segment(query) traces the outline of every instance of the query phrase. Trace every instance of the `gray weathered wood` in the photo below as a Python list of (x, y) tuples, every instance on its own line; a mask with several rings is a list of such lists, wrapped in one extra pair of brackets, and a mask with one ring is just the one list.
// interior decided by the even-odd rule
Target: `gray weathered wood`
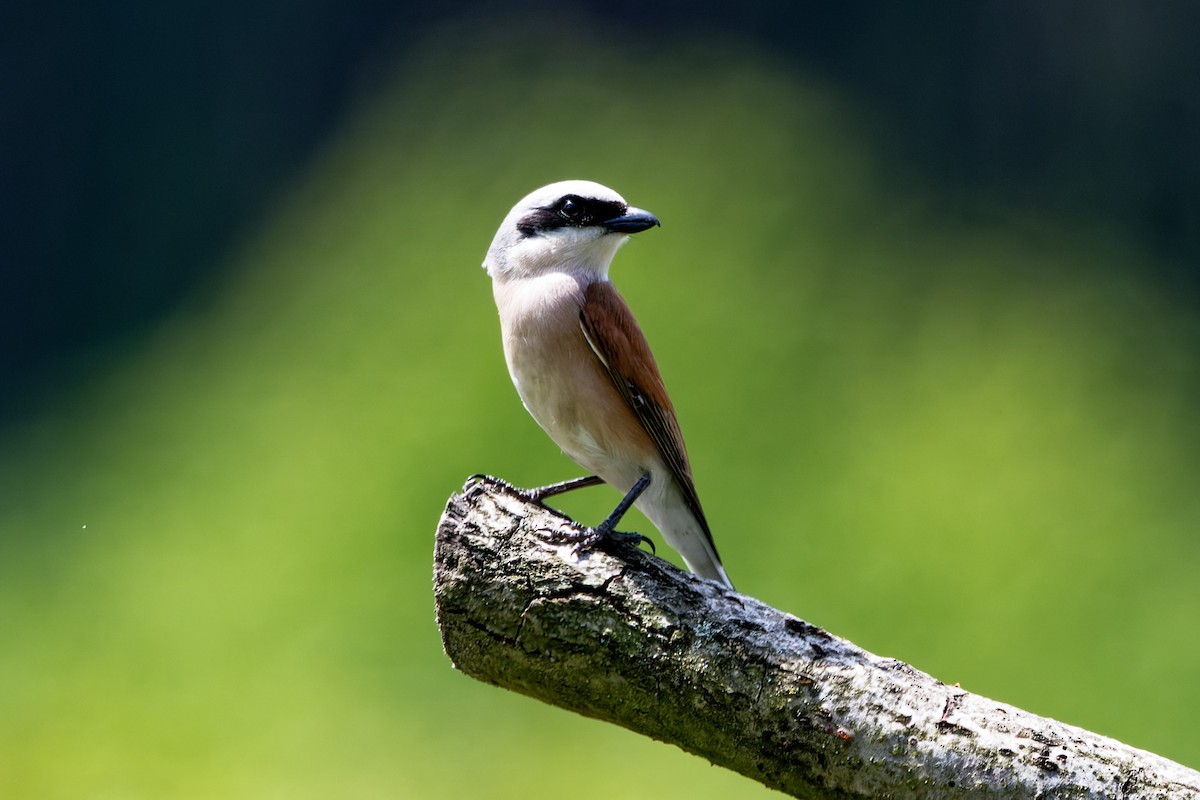
[(628, 545), (615, 544), (580, 553), (554, 539), (576, 525), (553, 511), (527, 501), (503, 482), (484, 478), (451, 497), (438, 528), (435, 562), (436, 611), (446, 652), (457, 667), (472, 677), (669, 742), (785, 793), (802, 798), (1122, 798), (1200, 800), (1200, 773), (1136, 748), (944, 684), (900, 661), (878, 657), (795, 617), (691, 575)]

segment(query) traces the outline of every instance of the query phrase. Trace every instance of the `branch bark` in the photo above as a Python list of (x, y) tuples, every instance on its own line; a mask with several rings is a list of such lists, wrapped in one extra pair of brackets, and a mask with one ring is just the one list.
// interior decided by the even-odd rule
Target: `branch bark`
[(504, 483), (487, 477), (451, 497), (438, 527), (435, 561), (435, 603), (445, 651), (456, 667), (472, 677), (668, 742), (785, 793), (802, 798), (1119, 798), (1200, 800), (1200, 773), (1134, 747), (946, 685), (899, 661), (879, 657), (795, 617), (691, 575), (628, 545), (614, 544), (579, 553), (554, 537), (578, 528), (560, 514), (526, 500)]

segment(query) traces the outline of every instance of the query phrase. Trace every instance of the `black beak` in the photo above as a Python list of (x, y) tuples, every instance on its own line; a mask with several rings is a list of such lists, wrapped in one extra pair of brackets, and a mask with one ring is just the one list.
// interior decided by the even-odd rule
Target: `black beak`
[(661, 224), (657, 217), (647, 211), (630, 207), (623, 215), (601, 222), (601, 226), (611, 232), (629, 234), (640, 232)]

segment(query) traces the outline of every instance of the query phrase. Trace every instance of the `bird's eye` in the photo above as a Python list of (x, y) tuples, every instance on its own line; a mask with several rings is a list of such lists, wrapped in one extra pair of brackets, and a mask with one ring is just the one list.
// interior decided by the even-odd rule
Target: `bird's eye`
[(575, 223), (586, 222), (587, 218), (586, 209), (582, 203), (572, 198), (566, 198), (560, 203), (559, 210), (560, 215), (570, 222)]

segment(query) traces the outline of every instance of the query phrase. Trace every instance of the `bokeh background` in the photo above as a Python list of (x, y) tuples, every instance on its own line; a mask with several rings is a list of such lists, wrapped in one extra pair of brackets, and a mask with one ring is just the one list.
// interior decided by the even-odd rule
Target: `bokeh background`
[[(729, 571), (741, 590), (948, 682), (1200, 767), (1200, 414), (1200, 5), (1128, 0), (806, 4), (464, 2), (448, 5), (350, 0), (6, 4), (0, 15), (0, 797), (16, 798), (768, 797), (767, 789), (664, 745), (475, 682), (453, 671), (440, 649), (430, 593), (434, 528), (447, 496), (478, 470), (534, 486), (578, 473), (524, 414), (505, 373), (488, 279), (478, 267), (498, 221), (524, 192), (553, 180), (582, 176), (609, 184), (665, 222), (621, 251), (612, 274), (647, 330), (679, 410), (703, 498)], [(563, 500), (567, 511), (593, 522), (611, 509), (616, 493), (598, 489)]]

